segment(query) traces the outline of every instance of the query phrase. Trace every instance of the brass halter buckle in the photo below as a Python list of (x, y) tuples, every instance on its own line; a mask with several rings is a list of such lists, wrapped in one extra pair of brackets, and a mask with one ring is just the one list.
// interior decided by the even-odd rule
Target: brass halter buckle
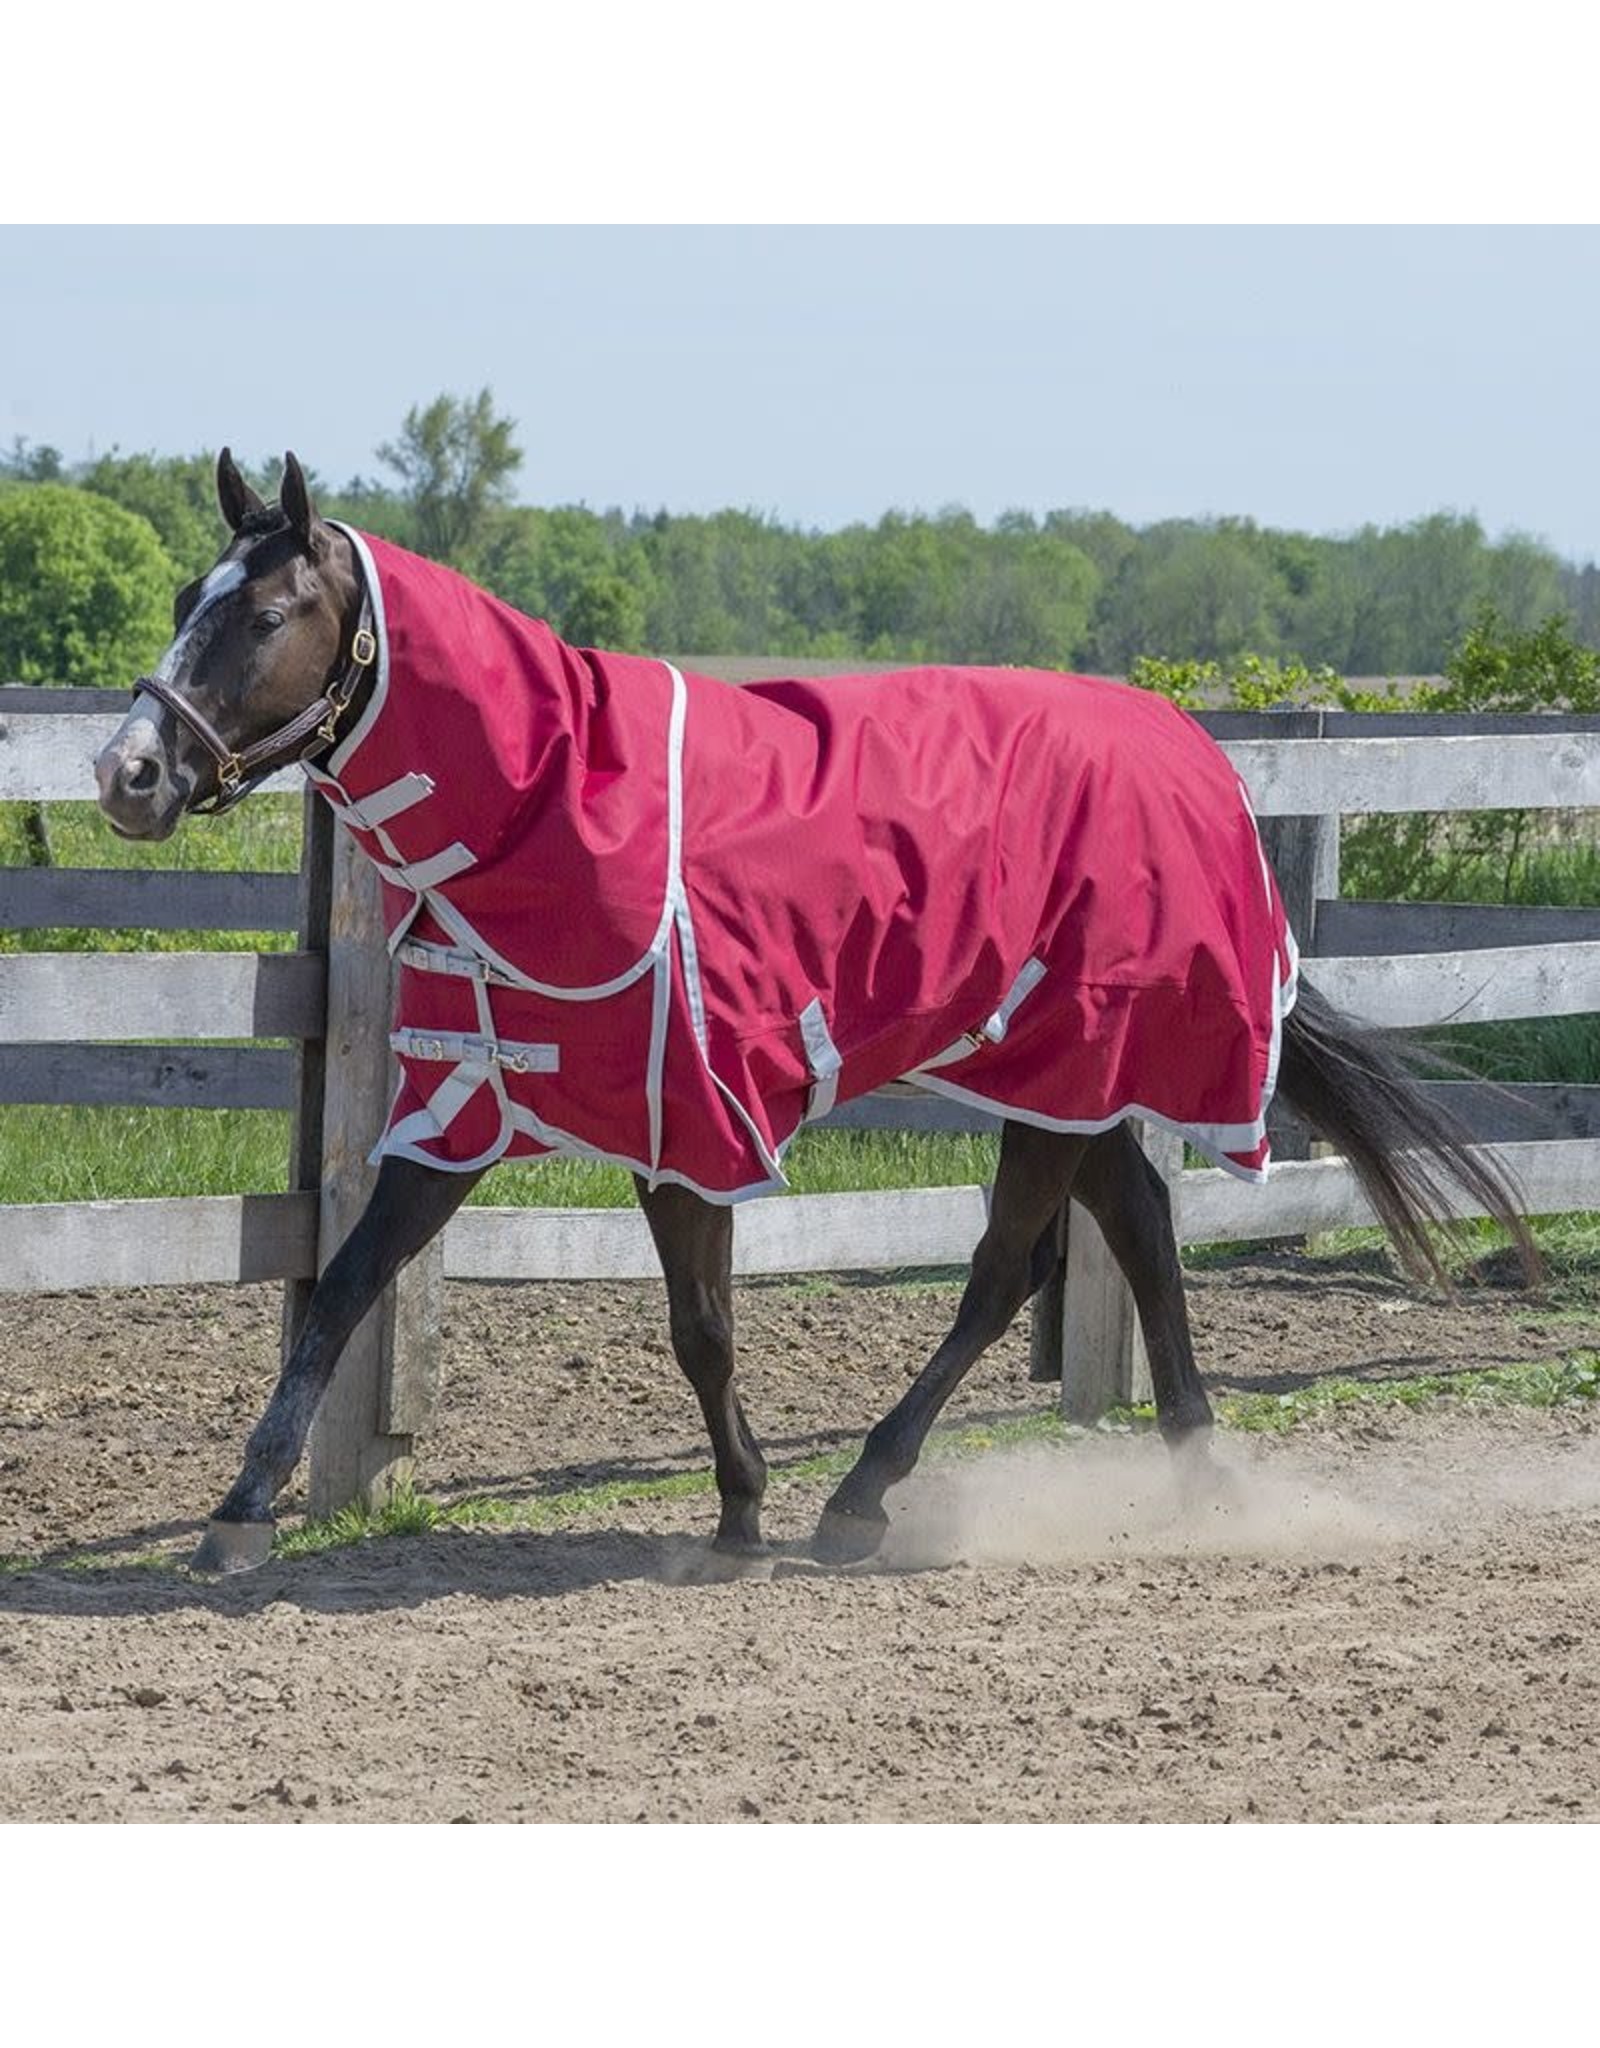
[[(317, 729), (317, 736), (322, 745), (331, 747), (337, 736), (337, 727), (354, 691), (356, 677), (352, 672), (347, 679), (347, 687), (342, 690), (331, 688), (326, 692), (329, 709), (325, 718)], [(373, 632), (363, 627), (357, 629), (352, 638), (350, 653), (350, 666), (352, 671), (368, 668), (377, 657), (378, 645)]]
[[(317, 729), (317, 740), (324, 746), (331, 746), (336, 739), (338, 724), (353, 695), (356, 677), (352, 672), (347, 679), (347, 686), (341, 690), (331, 686), (326, 693), (328, 713)], [(352, 671), (369, 667), (377, 657), (378, 645), (374, 633), (364, 627), (357, 629), (352, 638), (349, 661)]]

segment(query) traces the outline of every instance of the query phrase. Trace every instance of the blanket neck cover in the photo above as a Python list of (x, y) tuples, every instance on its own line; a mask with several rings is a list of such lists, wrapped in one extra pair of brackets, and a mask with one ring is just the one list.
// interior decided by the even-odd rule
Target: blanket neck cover
[(1281, 1025), (1295, 994), (1295, 950), (1241, 782), (1210, 736), (1164, 699), (1102, 680), (1029, 671), (947, 667), (736, 687), (646, 658), (575, 648), (456, 574), (373, 537), (351, 533), (374, 601), (379, 649), (373, 695), (356, 727), (310, 775), (381, 875), (390, 944), (401, 965), (393, 1044), (402, 1078), (378, 1149), (450, 1171), (552, 1153), (602, 1158), (724, 1202), (783, 1186), (782, 1153), (804, 1120), (896, 1079), (1047, 1128), (1093, 1133), (1136, 1115), (1168, 1127), (1242, 1178), (1264, 1179)]

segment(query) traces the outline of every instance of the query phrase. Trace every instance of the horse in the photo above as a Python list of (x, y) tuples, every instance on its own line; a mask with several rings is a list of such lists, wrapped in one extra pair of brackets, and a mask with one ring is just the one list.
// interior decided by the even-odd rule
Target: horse
[[(1531, 1279), (1538, 1263), (1512, 1184), (1420, 1087), (1403, 1055), (1306, 984), (1244, 793), (1220, 749), (1175, 706), (1110, 682), (999, 671), (936, 670), (740, 690), (662, 663), (574, 648), (459, 577), (320, 516), (292, 451), (270, 506), (222, 449), (215, 484), (229, 538), (210, 572), (177, 593), (172, 641), (95, 764), (101, 810), (122, 837), (163, 840), (185, 816), (223, 813), (281, 768), (299, 761), (378, 867), (410, 1012), (393, 1038), (403, 1077), (368, 1206), (321, 1276), (280, 1377), (193, 1560), (205, 1573), (250, 1570), (271, 1551), (274, 1515), (346, 1340), (395, 1274), (439, 1232), (495, 1158), (567, 1151), (626, 1162), (665, 1274), (671, 1344), (710, 1434), (719, 1500), (714, 1551), (758, 1557), (767, 1467), (736, 1390), (731, 1253), (736, 1198), (781, 1183), (782, 1146), (805, 1119), (897, 1077), (1002, 1111), (991, 1206), (951, 1328), (824, 1504), (811, 1552), (838, 1566), (871, 1558), (887, 1526), (886, 1493), (910, 1474), (942, 1406), (1053, 1268), (1059, 1215), (1069, 1195), (1094, 1216), (1132, 1292), (1147, 1349), (1159, 1429), (1188, 1485), (1207, 1483), (1213, 1413), (1195, 1361), (1167, 1190), (1128, 1125), (1151, 1114), (1248, 1179), (1266, 1174), (1265, 1108), (1274, 1091), (1347, 1157), (1409, 1272), (1445, 1280), (1432, 1234), (1459, 1188), (1511, 1235)], [(528, 841), (518, 865), (494, 864), (513, 839)], [(1055, 976), (1053, 1006), (1031, 992)]]

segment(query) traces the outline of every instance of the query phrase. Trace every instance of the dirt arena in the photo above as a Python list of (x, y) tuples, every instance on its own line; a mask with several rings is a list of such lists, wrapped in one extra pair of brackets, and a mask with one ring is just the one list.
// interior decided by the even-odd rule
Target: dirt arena
[[(738, 1299), (746, 1401), (773, 1464), (771, 1567), (733, 1583), (706, 1578), (707, 1496), (616, 1505), (542, 1533), (443, 1532), (343, 1549), (216, 1585), (131, 1558), (182, 1557), (228, 1478), (275, 1372), (275, 1289), (9, 1299), (0, 1342), (0, 1554), (46, 1562), (0, 1576), (0, 1820), (1600, 1820), (1600, 1415), (1453, 1405), (1350, 1410), (1282, 1437), (1225, 1436), (1237, 1499), (1189, 1523), (1178, 1516), (1158, 1443), (1128, 1435), (929, 1465), (890, 1500), (896, 1515), (880, 1566), (822, 1573), (800, 1555), (826, 1487), (782, 1478), (781, 1467), (858, 1440), (949, 1320), (950, 1286), (746, 1285)], [(447, 1291), (445, 1411), (418, 1464), (421, 1489), (523, 1500), (707, 1465), (698, 1412), (668, 1353), (660, 1289), (454, 1286)], [(1549, 1309), (1487, 1286), (1444, 1305), (1399, 1286), (1376, 1259), (1337, 1266), (1266, 1255), (1196, 1275), (1190, 1298), (1212, 1388), (1293, 1391), (1331, 1373), (1377, 1378), (1484, 1367), (1600, 1345), (1600, 1309)], [(1021, 1417), (1053, 1399), (1028, 1383), (1021, 1322), (958, 1398), (956, 1420)]]

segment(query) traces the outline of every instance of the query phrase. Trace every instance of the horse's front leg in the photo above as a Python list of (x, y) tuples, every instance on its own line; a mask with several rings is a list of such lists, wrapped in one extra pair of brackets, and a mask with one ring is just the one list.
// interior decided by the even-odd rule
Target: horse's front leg
[(761, 1550), (760, 1511), (767, 1478), (767, 1466), (743, 1412), (735, 1387), (732, 1279), (733, 1214), (729, 1206), (712, 1204), (682, 1186), (663, 1185), (652, 1190), (636, 1175), (637, 1193), (662, 1264), (668, 1290), (670, 1329), (675, 1354), (698, 1399), (712, 1443), (721, 1507), (715, 1549), (742, 1555)]
[(318, 1405), (348, 1338), (402, 1266), (434, 1238), (482, 1174), (444, 1172), (398, 1158), (384, 1159), (368, 1206), (314, 1288), (302, 1329), (264, 1413), (248, 1441), (241, 1472), (215, 1514), (193, 1561), (196, 1570), (236, 1573), (263, 1563), (270, 1551), (275, 1528), (271, 1506), (297, 1466)]

